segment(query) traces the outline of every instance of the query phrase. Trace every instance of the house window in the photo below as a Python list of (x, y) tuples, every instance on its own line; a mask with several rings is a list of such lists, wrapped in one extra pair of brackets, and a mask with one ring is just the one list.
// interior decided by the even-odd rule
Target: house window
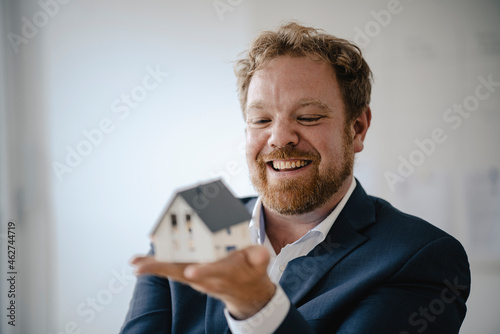
[(226, 246), (226, 252), (229, 253), (232, 251), (236, 250), (236, 246)]
[(174, 231), (177, 231), (177, 216), (175, 214), (171, 214), (171, 224)]
[(186, 214), (185, 216), (186, 220), (186, 224), (188, 232), (191, 234), (192, 232), (192, 227), (191, 216), (190, 214)]
[(189, 249), (190, 251), (194, 251), (195, 249), (195, 243), (193, 239), (192, 228), (191, 214), (186, 214), (185, 217), (187, 230), (189, 235), (188, 240)]
[(231, 233), (231, 228), (229, 227), (225, 230), (227, 230), (227, 234), (230, 235)]

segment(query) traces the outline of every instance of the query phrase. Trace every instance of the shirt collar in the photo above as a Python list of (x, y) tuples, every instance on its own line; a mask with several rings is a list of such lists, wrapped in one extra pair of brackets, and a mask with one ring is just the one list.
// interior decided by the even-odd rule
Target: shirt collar
[[(265, 239), (265, 232), (264, 217), (262, 207), (262, 202), (260, 197), (258, 197), (255, 205), (253, 210), (252, 217), (249, 224), (250, 237), (253, 244), (263, 244)], [(263, 233), (260, 232), (263, 231)]]
[[(313, 228), (297, 241), (295, 243), (301, 242), (304, 239), (313, 234), (319, 234), (321, 238), (321, 241), (325, 239), (329, 231), (345, 206), (345, 205), (355, 189), (357, 183), (354, 177), (349, 188), (345, 195), (330, 214), (319, 224)], [(252, 215), (252, 218), (249, 224), (250, 236), (253, 244), (263, 244), (266, 238), (265, 231), (265, 222), (262, 207), (262, 202), (259, 196), (256, 202)]]

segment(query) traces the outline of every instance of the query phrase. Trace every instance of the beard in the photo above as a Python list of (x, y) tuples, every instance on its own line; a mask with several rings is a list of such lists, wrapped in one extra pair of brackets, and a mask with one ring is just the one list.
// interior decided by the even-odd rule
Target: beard
[[(295, 215), (307, 213), (319, 208), (328, 202), (334, 194), (338, 192), (346, 179), (352, 174), (354, 161), (354, 152), (352, 146), (352, 139), (346, 126), (343, 136), (342, 149), (339, 162), (332, 166), (327, 166), (320, 170), (321, 155), (316, 150), (312, 152), (304, 151), (291, 146), (276, 149), (268, 154), (258, 154), (256, 158), (257, 168), (250, 172), (251, 181), (259, 195), (265, 207), (283, 215)], [(308, 175), (275, 182), (271, 185), (267, 179), (267, 162), (271, 160), (284, 159), (298, 159), (311, 160), (309, 164), (313, 172)]]

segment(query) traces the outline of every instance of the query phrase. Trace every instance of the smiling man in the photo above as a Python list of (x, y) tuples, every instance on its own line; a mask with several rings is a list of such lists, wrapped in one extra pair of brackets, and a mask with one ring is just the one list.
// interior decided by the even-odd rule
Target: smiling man
[(357, 133), (347, 124), (344, 103), (333, 71), (328, 64), (301, 57), (283, 56), (272, 60), (255, 73), (249, 85), (247, 96), (248, 106), (245, 111), (247, 124), (247, 159), (253, 183), (267, 208), (281, 215), (294, 215), (307, 213), (324, 206), (333, 207), (343, 196), (347, 190), (352, 172), (354, 155), (352, 141), (357, 140), (356, 152), (361, 150), (364, 137), (370, 118), (370, 110), (366, 107), (361, 120), (363, 124), (362, 133)]
[(354, 155), (361, 151), (370, 122), (371, 72), (357, 47), (347, 41), (295, 23), (289, 23), (274, 31), (261, 33), (253, 42), (245, 58), (236, 64), (240, 102), (246, 123), (246, 151), (251, 180), (260, 197), (242, 200), (253, 215), (249, 228), (255, 244), (214, 263), (204, 264), (178, 264), (157, 262), (152, 256), (133, 259), (140, 277), (121, 333), (457, 333), (465, 316), (465, 305), (470, 289), (470, 272), (466, 254), (457, 240), (421, 219), (401, 213), (385, 201), (367, 195), (353, 176)]

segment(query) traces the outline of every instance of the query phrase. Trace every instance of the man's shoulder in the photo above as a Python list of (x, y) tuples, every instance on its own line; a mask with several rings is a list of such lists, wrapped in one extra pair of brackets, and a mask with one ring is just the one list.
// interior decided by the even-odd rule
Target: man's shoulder
[(420, 237), (427, 236), (431, 239), (447, 236), (448, 234), (425, 220), (416, 216), (401, 211), (393, 206), (387, 201), (381, 198), (367, 194), (361, 185), (358, 180), (357, 186), (342, 211), (342, 215), (349, 224), (356, 230), (363, 234), (369, 232), (374, 233), (378, 231), (389, 237), (399, 235), (403, 237), (411, 235)]
[(368, 196), (375, 209), (375, 222), (365, 229), (359, 232), (367, 238), (365, 246), (357, 255), (377, 259), (375, 266), (387, 271), (388, 275), (393, 275), (395, 270), (405, 273), (411, 272), (411, 276), (415, 274), (414, 270), (422, 269), (439, 271), (438, 270), (458, 276), (465, 282), (469, 280), (469, 267), (467, 254), (462, 244), (455, 237), (424, 219), (398, 210), (385, 200), (372, 196)]
[(383, 238), (391, 239), (396, 237), (401, 241), (411, 244), (419, 243), (426, 244), (442, 238), (452, 239), (458, 243), (456, 239), (448, 233), (435, 225), (431, 222), (417, 216), (403, 212), (393, 206), (386, 200), (373, 196), (368, 196), (374, 205), (376, 214), (376, 223), (372, 225), (369, 234), (383, 234)]

